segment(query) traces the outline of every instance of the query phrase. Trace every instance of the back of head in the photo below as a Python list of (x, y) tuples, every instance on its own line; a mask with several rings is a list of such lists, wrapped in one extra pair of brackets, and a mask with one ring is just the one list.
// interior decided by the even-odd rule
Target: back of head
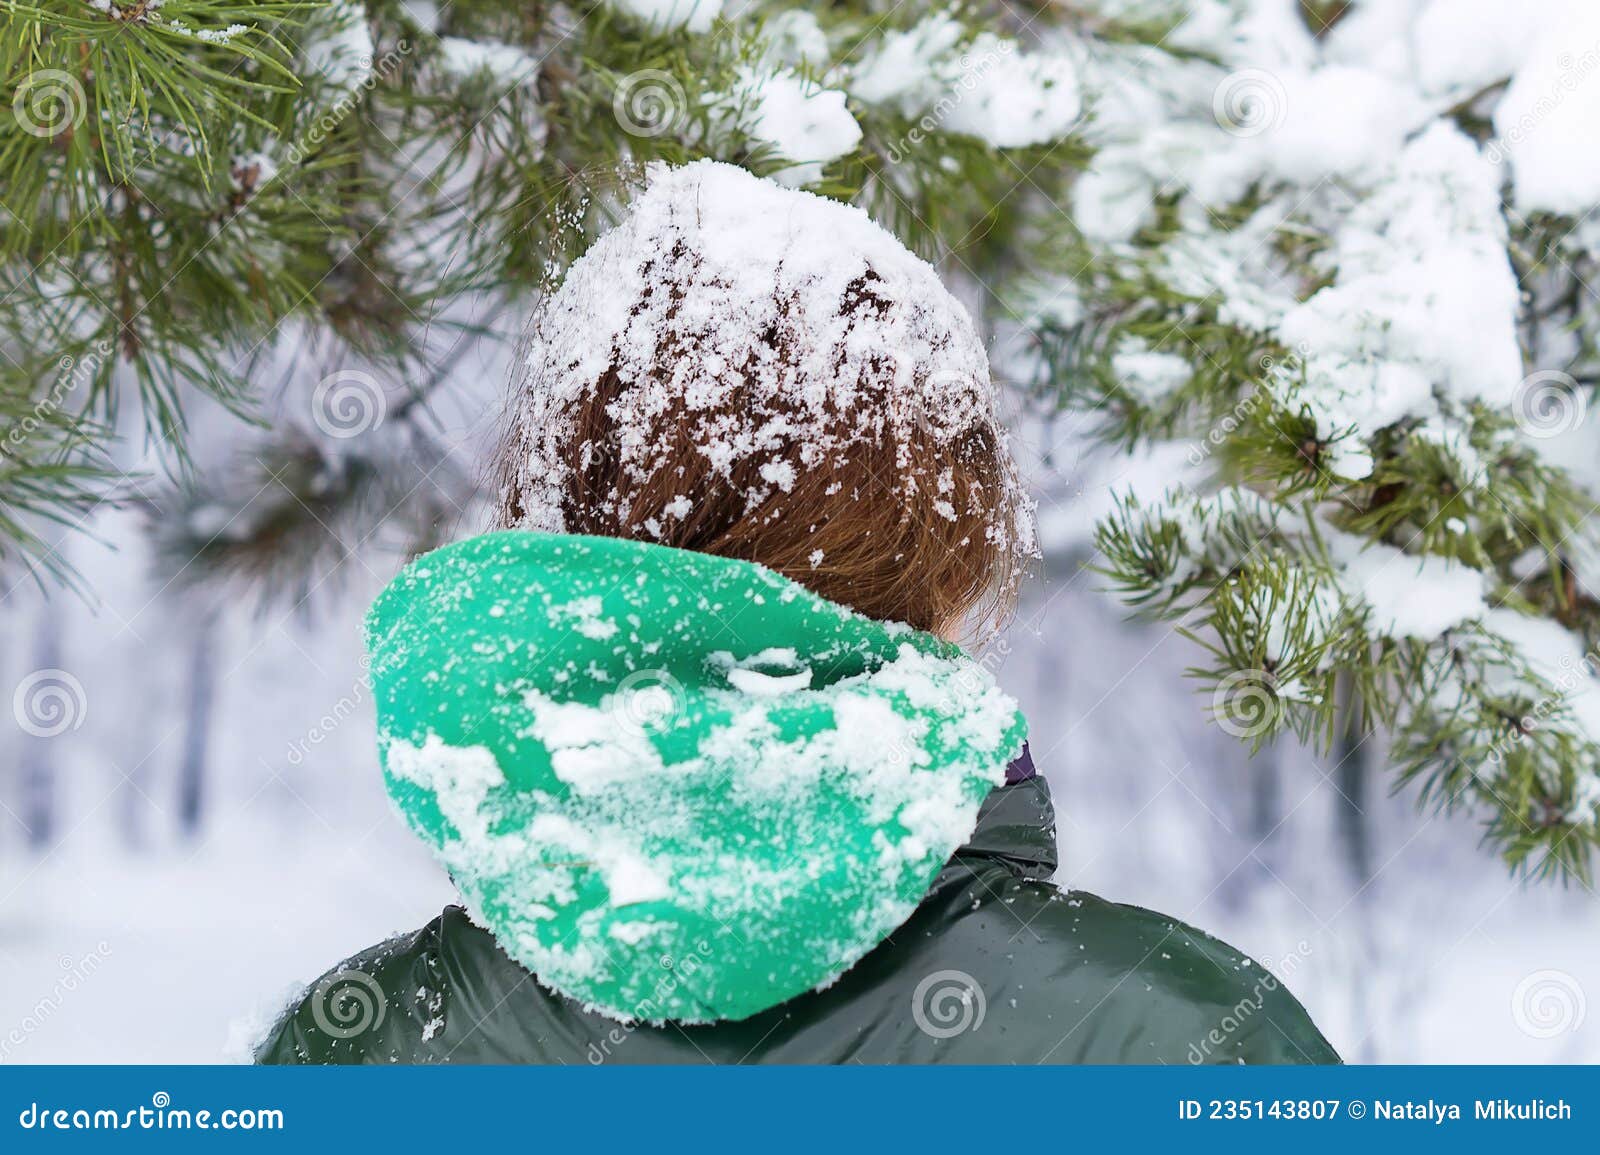
[(768, 183), (730, 165), (702, 162), (674, 169), (657, 166), (625, 218), (579, 260), (536, 316), (501, 455), (499, 526), (633, 539), (757, 562), (871, 618), (946, 629), (987, 600), (1004, 606), (1033, 547), (1031, 511), (1008, 452), (984, 351), (969, 317), (927, 266), (856, 208)]

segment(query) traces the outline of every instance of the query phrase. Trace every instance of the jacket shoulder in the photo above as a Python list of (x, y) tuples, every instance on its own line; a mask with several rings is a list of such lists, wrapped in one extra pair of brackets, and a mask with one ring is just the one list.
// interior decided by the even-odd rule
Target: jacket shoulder
[(1277, 974), (1225, 943), (1185, 923), (1147, 909), (1111, 902), (1084, 891), (1062, 891), (1047, 882), (1003, 872), (980, 872), (959, 899), (963, 910), (943, 938), (958, 970), (967, 962), (978, 985), (988, 982), (987, 1007), (998, 1029), (1003, 1026), (1019, 1059), (1055, 1063), (1259, 1064), (1336, 1063), (1339, 1058)]
[(343, 961), (311, 984), (297, 1001), (291, 1003), (255, 1051), (257, 1064), (361, 1064), (429, 1061), (417, 1052), (419, 1043), (426, 1043), (439, 1029), (444, 998), (440, 946), (453, 911), (449, 910), (419, 930), (389, 939)]

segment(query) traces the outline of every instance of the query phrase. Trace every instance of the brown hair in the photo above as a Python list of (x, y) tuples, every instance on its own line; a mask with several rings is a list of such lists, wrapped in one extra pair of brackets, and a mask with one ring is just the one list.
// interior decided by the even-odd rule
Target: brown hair
[[(558, 499), (566, 532), (639, 540), (760, 563), (817, 594), (872, 617), (936, 631), (949, 629), (979, 606), (997, 618), (1010, 607), (1021, 575), (1015, 549), (993, 529), (995, 501), (1010, 490), (1005, 477), (1012, 466), (990, 428), (979, 426), (954, 443), (939, 445), (932, 436), (852, 447), (849, 458), (798, 472), (787, 492), (764, 483), (759, 457), (738, 459), (725, 471), (713, 470), (697, 432), (717, 414), (678, 407), (651, 432), (663, 466), (639, 482), (624, 476), (617, 447), (619, 429), (606, 412), (622, 387), (613, 369), (580, 405), (564, 435), (566, 471)], [(514, 420), (498, 457), (501, 496), (497, 511), (498, 526), (511, 529), (527, 523), (520, 480), (522, 432)], [(951, 477), (954, 491), (943, 496), (954, 516), (936, 514), (934, 485), (901, 485), (909, 460), (913, 478)], [(748, 509), (745, 494), (765, 488), (773, 491), (765, 501)], [(685, 498), (690, 506), (685, 514), (670, 513)]]
[(633, 539), (760, 563), (820, 595), (875, 618), (947, 633), (980, 606), (997, 618), (1009, 607), (1032, 547), (1030, 509), (996, 416), (986, 357), (971, 320), (928, 267), (852, 207), (772, 186), (736, 168), (706, 163), (658, 172), (629, 215), (587, 252), (536, 315), (499, 458), (498, 525)]

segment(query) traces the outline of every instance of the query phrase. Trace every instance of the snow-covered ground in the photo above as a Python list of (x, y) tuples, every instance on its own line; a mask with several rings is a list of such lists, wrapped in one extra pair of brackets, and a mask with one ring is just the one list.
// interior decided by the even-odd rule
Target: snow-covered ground
[[(83, 543), (76, 557), (105, 603), (55, 602), (64, 624), (59, 663), (82, 682), (81, 725), (47, 740), (5, 736), (8, 769), (47, 752), (60, 786), (54, 848), (26, 850), (14, 817), (6, 817), (0, 861), (0, 1061), (216, 1061), (237, 1050), (240, 1030), (345, 954), (427, 920), (452, 896), (448, 881), (390, 813), (379, 783), (357, 641), (358, 611), (397, 559), (370, 558), (314, 619), (230, 612), (215, 639), (216, 701), (204, 829), (190, 842), (175, 836), (176, 771), (186, 732), (182, 678), (194, 622), (184, 603), (127, 578), (142, 568), (130, 524), (112, 520), (99, 527), (120, 552)], [(1600, 903), (1581, 887), (1517, 883), (1481, 851), (1469, 816), (1418, 816), (1409, 797), (1389, 799), (1381, 751), (1373, 747), (1359, 824), (1341, 796), (1357, 788), (1328, 761), (1291, 749), (1268, 750), (1254, 760), (1205, 720), (1206, 699), (1182, 678), (1194, 647), (1169, 629), (1129, 624), (1089, 575), (1067, 572), (1040, 578), (1004, 640), (997, 672), (1034, 719), (1033, 753), (1058, 795), (1064, 883), (1161, 909), (1221, 935), (1281, 972), (1343, 1054), (1356, 1061), (1600, 1061), (1600, 1015), (1585, 1015), (1586, 992), (1600, 992)], [(9, 617), (5, 682), (26, 670), (31, 613)], [(0, 800), (15, 814), (24, 803), (9, 773)]]

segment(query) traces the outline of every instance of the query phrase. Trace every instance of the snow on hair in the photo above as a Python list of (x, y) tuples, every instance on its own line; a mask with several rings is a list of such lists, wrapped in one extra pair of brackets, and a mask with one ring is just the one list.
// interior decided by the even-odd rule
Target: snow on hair
[(764, 181), (737, 167), (704, 161), (677, 168), (655, 165), (626, 216), (578, 261), (533, 318), (501, 457), (500, 523), (507, 527), (628, 537), (757, 561), (863, 613), (938, 629), (990, 596), (1004, 606), (1034, 549), (1032, 509), (1010, 457), (984, 350), (971, 319), (930, 268), (857, 208)]

